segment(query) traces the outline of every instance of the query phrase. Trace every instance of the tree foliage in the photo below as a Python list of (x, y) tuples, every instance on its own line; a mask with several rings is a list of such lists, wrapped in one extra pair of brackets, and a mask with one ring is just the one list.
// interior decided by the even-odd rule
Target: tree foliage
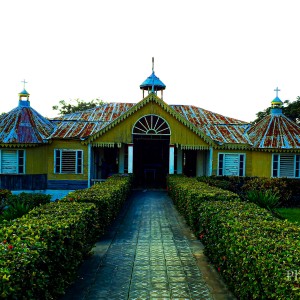
[[(296, 101), (285, 100), (283, 103), (283, 107), (282, 109), (285, 116), (297, 123), (300, 124), (300, 96), (298, 96)], [(256, 114), (257, 118), (253, 121), (253, 124), (256, 124), (266, 116), (270, 114), (270, 112), (271, 108), (269, 107), (262, 111), (261, 111)]]
[(104, 102), (100, 99), (97, 98), (87, 102), (81, 99), (77, 98), (78, 99), (71, 99), (68, 103), (64, 100), (60, 100), (58, 105), (55, 105), (51, 108), (54, 110), (59, 111), (59, 114), (62, 115), (70, 114), (76, 112), (87, 110), (103, 104)]

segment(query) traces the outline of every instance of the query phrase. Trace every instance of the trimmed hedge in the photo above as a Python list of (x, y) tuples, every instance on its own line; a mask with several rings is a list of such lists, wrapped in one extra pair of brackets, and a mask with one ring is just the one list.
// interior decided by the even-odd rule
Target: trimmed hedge
[[(200, 202), (193, 206), (194, 211), (191, 226), (205, 245), (205, 252), (218, 271), (222, 274), (229, 287), (239, 299), (300, 299), (300, 286), (299, 277), (287, 276), (293, 273), (299, 274), (300, 266), (300, 227), (291, 223), (274, 218), (267, 210), (263, 209), (252, 203), (236, 201), (229, 201), (225, 198), (221, 201), (215, 201), (212, 197)], [(174, 197), (178, 193), (174, 200), (175, 204), (180, 208), (189, 206), (189, 194), (195, 183), (194, 179), (175, 177), (170, 176), (168, 181), (171, 189), (170, 195)], [(189, 209), (181, 210), (189, 224), (191, 221), (191, 214)], [(215, 192), (215, 187), (209, 187), (211, 194)], [(200, 187), (197, 193), (202, 194)], [(197, 214), (197, 222), (193, 220)], [(208, 193), (204, 187), (204, 194)], [(188, 191), (183, 191), (184, 187)]]
[(99, 211), (98, 215), (98, 219), (99, 233), (103, 233), (107, 227), (114, 219), (117, 215), (122, 205), (127, 198), (131, 189), (132, 179), (131, 175), (113, 175), (104, 182), (95, 184), (91, 188), (75, 191), (70, 193), (65, 197), (61, 201), (73, 202), (71, 201), (87, 203), (86, 202), (95, 204)]
[(254, 190), (258, 191), (265, 190), (270, 190), (274, 193), (278, 193), (280, 196), (280, 207), (293, 207), (300, 206), (300, 179), (284, 178), (274, 178), (252, 177), (221, 176), (202, 176), (197, 178), (198, 181), (204, 182), (211, 186), (219, 187), (237, 193), (242, 199), (246, 199), (247, 191)]
[(77, 267), (82, 261), (84, 257), (90, 250), (95, 241), (96, 235), (96, 230), (97, 210), (94, 204), (70, 203), (57, 202), (49, 204), (36, 208), (21, 218), (14, 221), (10, 226), (1, 228), (0, 233), (0, 278), (2, 278), (0, 285), (0, 295), (2, 298), (15, 299), (52, 299), (63, 292), (65, 288), (74, 278)]
[(171, 175), (173, 176), (168, 176), (167, 180), (168, 192), (178, 209), (185, 217), (189, 226), (194, 230), (198, 227), (199, 218), (197, 210), (200, 204), (206, 201), (241, 201), (238, 195), (232, 192), (215, 187), (208, 186), (206, 183), (200, 182), (195, 178), (189, 178), (182, 175)]
[(0, 279), (0, 297), (10, 299), (54, 299), (63, 294), (65, 289), (75, 278), (78, 266), (91, 250), (99, 235), (99, 231), (103, 232), (117, 214), (122, 204), (128, 195), (131, 185), (131, 176), (113, 176), (105, 182), (84, 190), (71, 193), (62, 201), (54, 202), (37, 207), (21, 218), (9, 222), (5, 221), (2, 226), (7, 225), (0, 229)]

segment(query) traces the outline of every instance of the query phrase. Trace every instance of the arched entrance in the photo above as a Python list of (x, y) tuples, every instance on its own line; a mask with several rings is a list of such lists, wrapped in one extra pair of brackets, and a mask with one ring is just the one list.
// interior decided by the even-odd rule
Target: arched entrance
[(164, 187), (166, 183), (165, 181), (169, 168), (169, 154), (170, 136), (171, 132), (168, 124), (163, 118), (152, 114), (144, 116), (137, 121), (133, 127), (132, 135), (133, 133), (133, 172), (135, 175), (137, 185), (143, 187)]

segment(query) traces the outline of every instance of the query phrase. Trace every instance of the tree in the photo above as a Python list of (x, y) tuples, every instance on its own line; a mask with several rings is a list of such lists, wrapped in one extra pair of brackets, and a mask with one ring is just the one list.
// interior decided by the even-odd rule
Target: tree
[(54, 105), (51, 109), (59, 111), (59, 114), (62, 115), (70, 114), (76, 112), (87, 110), (103, 104), (104, 102), (100, 99), (97, 98), (92, 100), (88, 102), (83, 101), (85, 100), (80, 99), (76, 98), (78, 99), (69, 100), (71, 101), (67, 102), (64, 100), (60, 100), (58, 105)]
[[(300, 124), (300, 96), (298, 96), (296, 101), (285, 100), (283, 103), (283, 107), (282, 109), (285, 116), (297, 123)], [(270, 114), (270, 112), (271, 108), (269, 107), (262, 111), (261, 111), (256, 114), (257, 118), (251, 123), (255, 124), (259, 122), (261, 120), (266, 116)]]

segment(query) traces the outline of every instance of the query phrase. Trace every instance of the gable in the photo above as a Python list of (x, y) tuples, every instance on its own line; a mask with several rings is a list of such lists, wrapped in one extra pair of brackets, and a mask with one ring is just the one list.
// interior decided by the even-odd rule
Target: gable
[(130, 110), (101, 131), (87, 139), (84, 143), (90, 142), (95, 145), (103, 143), (132, 143), (132, 129), (137, 121), (144, 116), (149, 115), (156, 115), (161, 117), (169, 124), (171, 132), (170, 143), (173, 144), (179, 144), (192, 147), (207, 148), (214, 142), (208, 137), (187, 121), (164, 102), (153, 94), (150, 95), (134, 106)]

